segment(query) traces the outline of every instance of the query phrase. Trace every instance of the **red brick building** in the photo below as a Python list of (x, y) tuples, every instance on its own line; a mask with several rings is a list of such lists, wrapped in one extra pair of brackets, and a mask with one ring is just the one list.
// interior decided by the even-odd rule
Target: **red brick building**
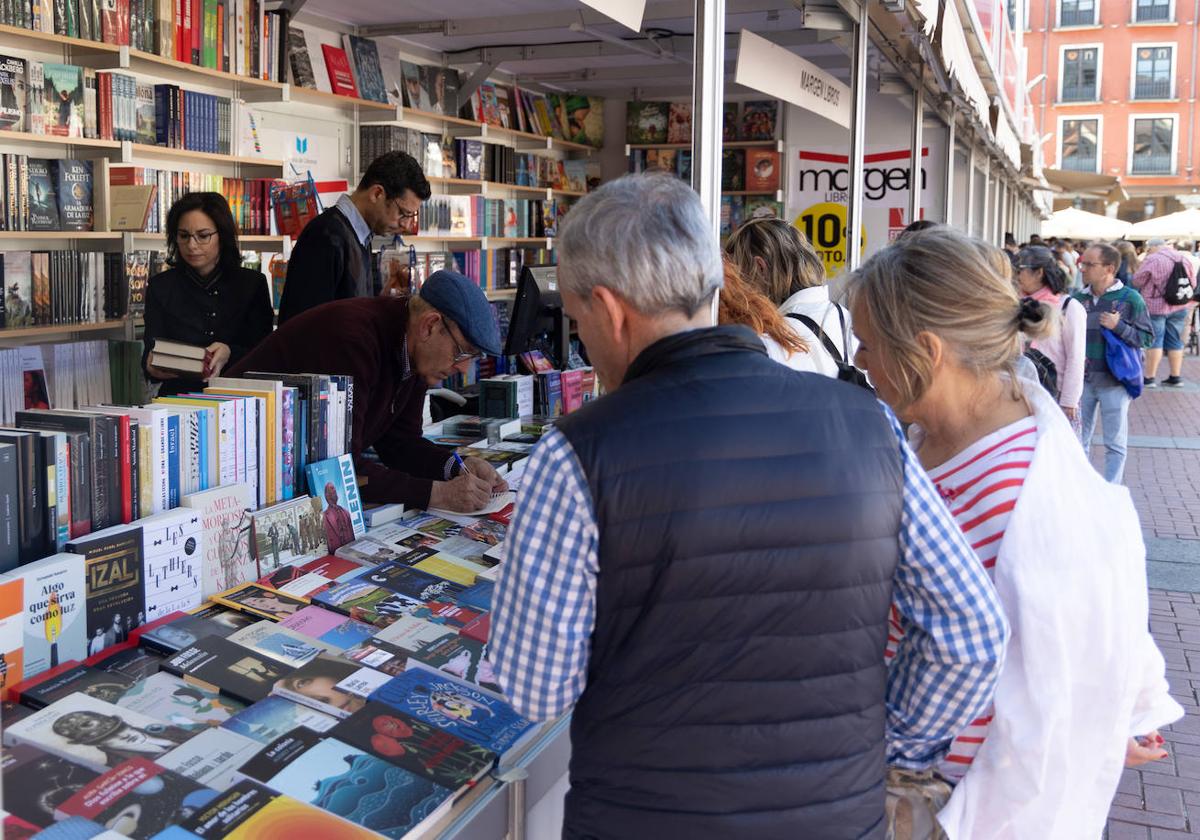
[[(1082, 209), (1112, 213), (1132, 222), (1200, 204), (1200, 117), (1197, 113), (1198, 23), (1199, 0), (1028, 0), (1025, 40), (1034, 135), (1042, 138), (1047, 167), (1118, 176), (1130, 198), (1114, 209), (1095, 199), (1082, 199)], [(1055, 198), (1055, 209), (1075, 203), (1070, 196)]]

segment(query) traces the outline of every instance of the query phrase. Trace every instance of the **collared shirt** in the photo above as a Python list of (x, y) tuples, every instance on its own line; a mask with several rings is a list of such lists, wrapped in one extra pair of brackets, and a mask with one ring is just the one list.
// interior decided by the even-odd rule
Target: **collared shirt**
[[(999, 674), (1009, 631), (1002, 608), (980, 562), (903, 436), (898, 420), (884, 407), (898, 440), (904, 472), (903, 505), (899, 538), (901, 558), (894, 574), (894, 602), (907, 623), (907, 634), (889, 671), (886, 699), (888, 714), (888, 761), (897, 766), (922, 770), (935, 764), (945, 753), (953, 737), (988, 706)], [(580, 462), (566, 437), (552, 428), (531, 453), (509, 538), (507, 558), (496, 587), (489, 654), (505, 692), (518, 710), (534, 719), (550, 719), (566, 711), (584, 691), (595, 619), (599, 535), (590, 493)]]
[[(1123, 282), (1119, 279), (1115, 279), (1111, 286), (1106, 290), (1104, 294), (1109, 294), (1120, 290), (1125, 287)], [(1096, 295), (1089, 285), (1086, 290), (1091, 297), (1094, 304), (1098, 302), (1103, 295)]]
[(353, 202), (348, 195), (343, 194), (337, 201), (335, 206), (349, 221), (359, 243), (369, 250), (372, 234), (370, 228)]

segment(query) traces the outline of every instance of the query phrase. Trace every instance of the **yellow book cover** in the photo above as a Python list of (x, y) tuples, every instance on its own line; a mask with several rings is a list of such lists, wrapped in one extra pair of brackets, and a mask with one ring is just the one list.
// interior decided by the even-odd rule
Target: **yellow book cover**
[(149, 424), (139, 424), (138, 434), (139, 478), (139, 499), (140, 509), (146, 516), (152, 510), (154, 495), (153, 473), (151, 461), (153, 441), (152, 428)]

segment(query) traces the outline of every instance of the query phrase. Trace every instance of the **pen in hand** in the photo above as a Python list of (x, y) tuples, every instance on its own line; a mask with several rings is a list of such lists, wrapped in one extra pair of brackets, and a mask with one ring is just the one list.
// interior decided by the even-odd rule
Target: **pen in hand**
[(454, 451), (453, 457), (460, 469), (460, 475), (465, 474), (471, 474), (465, 463), (458, 453)]

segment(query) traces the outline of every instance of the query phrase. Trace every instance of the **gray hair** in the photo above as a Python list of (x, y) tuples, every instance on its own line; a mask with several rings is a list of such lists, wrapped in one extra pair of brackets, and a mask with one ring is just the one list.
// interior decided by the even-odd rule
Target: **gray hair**
[(636, 309), (648, 316), (677, 310), (693, 316), (723, 285), (723, 267), (718, 243), (697, 194), (673, 175), (651, 173), (622, 176), (584, 197), (567, 214), (554, 244), (559, 256), (558, 280), (561, 288), (585, 299), (593, 288), (602, 286), (622, 296)]

